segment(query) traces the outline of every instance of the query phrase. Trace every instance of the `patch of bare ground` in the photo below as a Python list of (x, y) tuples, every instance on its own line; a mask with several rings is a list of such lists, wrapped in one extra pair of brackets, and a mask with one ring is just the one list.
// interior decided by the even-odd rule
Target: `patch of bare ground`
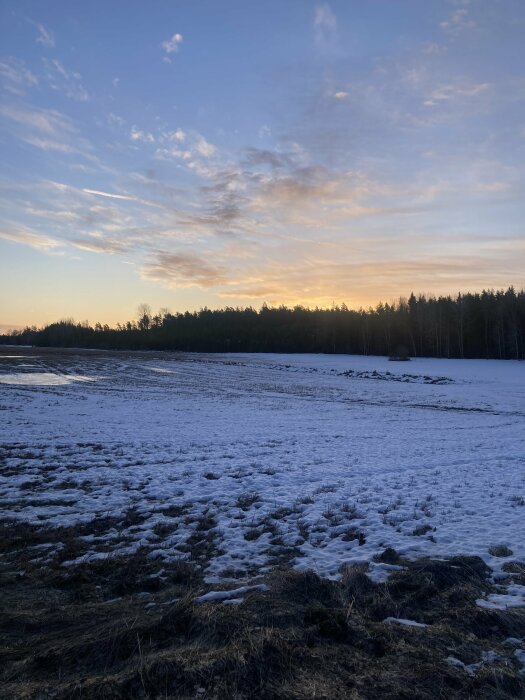
[[(422, 559), (412, 563), (396, 556), (398, 566), (386, 583), (374, 584), (366, 574), (367, 565), (344, 567), (340, 581), (335, 582), (282, 565), (254, 580), (211, 586), (204, 583), (200, 558), (213, 543), (208, 534), (215, 524), (211, 520), (196, 527), (195, 545), (201, 548), (192, 561), (159, 562), (140, 550), (129, 556), (108, 556), (65, 567), (63, 556), (49, 559), (45, 566), (28, 554), (27, 546), (51, 541), (51, 533), (12, 524), (4, 529), (2, 565), (0, 680), (2, 698), (139, 698), (290, 699), (370, 699), (385, 698), (431, 700), (438, 698), (502, 699), (525, 697), (525, 674), (521, 673), (516, 648), (505, 643), (507, 639), (524, 637), (525, 609), (489, 610), (477, 607), (475, 601), (491, 589), (486, 565), (477, 557), (458, 557), (445, 561)], [(252, 583), (260, 587), (231, 593), (237, 604), (212, 601), (199, 602), (196, 598), (213, 589), (232, 589)], [(386, 618), (410, 619), (422, 626), (407, 626)], [(393, 559), (390, 549), (383, 559)]]

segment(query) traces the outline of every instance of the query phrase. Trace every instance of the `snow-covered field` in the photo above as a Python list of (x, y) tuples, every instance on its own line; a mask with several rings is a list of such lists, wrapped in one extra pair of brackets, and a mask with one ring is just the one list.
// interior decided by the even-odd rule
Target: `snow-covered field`
[[(285, 557), (299, 568), (310, 568), (326, 576), (336, 576), (344, 563), (369, 561), (388, 546), (409, 557), (479, 554), (498, 573), (505, 562), (525, 559), (525, 365), (519, 362), (421, 359), (403, 363), (376, 357), (303, 355), (222, 355), (98, 352), (3, 348), (0, 352), (0, 516), (46, 526), (72, 526), (107, 517), (107, 529), (83, 536), (88, 548), (82, 557), (99, 557), (143, 547), (162, 560), (192, 557), (193, 544), (205, 539), (210, 545), (204, 558), (208, 580), (260, 571)], [(371, 573), (377, 578), (388, 573), (388, 564), (371, 563)], [(34, 555), (46, 558), (50, 551), (42, 546)], [(493, 550), (488, 550), (503, 544), (512, 552)], [(522, 590), (515, 591), (514, 601), (522, 600)]]

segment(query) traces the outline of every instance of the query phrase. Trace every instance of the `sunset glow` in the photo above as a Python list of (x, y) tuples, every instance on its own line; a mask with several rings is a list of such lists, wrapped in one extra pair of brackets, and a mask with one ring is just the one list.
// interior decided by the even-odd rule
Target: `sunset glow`
[(363, 2), (212, 1), (83, 3), (7, 0), (2, 3), (0, 74), (3, 97), (0, 108), (2, 153), (0, 244), (0, 323), (4, 328), (44, 323), (65, 317), (112, 324), (133, 317), (140, 301), (175, 311), (264, 304), (369, 306), (414, 292), (453, 293), (525, 283), (525, 152), (525, 5), (519, 0), (418, 0)]

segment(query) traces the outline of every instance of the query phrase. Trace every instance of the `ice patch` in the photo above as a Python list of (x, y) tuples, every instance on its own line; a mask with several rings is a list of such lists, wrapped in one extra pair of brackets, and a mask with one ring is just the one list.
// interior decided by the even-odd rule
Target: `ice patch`
[(521, 649), (516, 649), (514, 652), (514, 656), (518, 662), (522, 667), (520, 670), (520, 674), (525, 674), (525, 650)]
[(510, 637), (505, 640), (504, 639), (503, 645), (508, 646), (520, 646), (523, 641), (523, 639), (521, 639), (513, 637)]

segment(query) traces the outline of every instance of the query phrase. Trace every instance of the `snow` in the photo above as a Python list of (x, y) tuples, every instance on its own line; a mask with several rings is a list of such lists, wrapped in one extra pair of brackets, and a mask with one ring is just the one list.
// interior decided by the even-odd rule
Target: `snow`
[(422, 623), (413, 620), (402, 618), (388, 617), (383, 621), (386, 623), (395, 623), (407, 626), (422, 628), (428, 627), (428, 624)]
[[(17, 373), (7, 373), (0, 375), (0, 384), (4, 384), (46, 386), (61, 385), (68, 384), (75, 381), (95, 381), (95, 377), (90, 377), (78, 375), (63, 375), (47, 372), (19, 372)], [(27, 367), (32, 365), (20, 364), (19, 367)]]
[(503, 610), (508, 608), (521, 607), (525, 607), (525, 586), (517, 584), (513, 584), (505, 587), (505, 593), (495, 593), (488, 595), (486, 599), (477, 599), (476, 604), (480, 607), (488, 609), (494, 609)]
[[(473, 677), (478, 670), (484, 666), (499, 662), (503, 662), (507, 666), (510, 659), (507, 654), (503, 656), (492, 650), (488, 650), (481, 653), (481, 659), (479, 662), (468, 664), (468, 665), (455, 657), (451, 656), (447, 657), (445, 660), (448, 664), (463, 669), (469, 676)], [(521, 665), (525, 663), (525, 651), (516, 648), (512, 654), (519, 664)], [(520, 669), (519, 673), (523, 673), (525, 669)]]
[(368, 575), (371, 580), (376, 583), (382, 583), (386, 581), (392, 571), (399, 571), (403, 569), (403, 567), (399, 565), (390, 564), (384, 563), (378, 563), (371, 561), (373, 562), (369, 562), (369, 568)]
[(451, 656), (450, 656), (446, 658), (446, 661), (449, 665), (462, 668), (465, 668), (465, 663), (456, 658)]
[(521, 674), (525, 674), (525, 650), (521, 649), (516, 649), (514, 652), (514, 656), (518, 662), (521, 666), (520, 672)]
[(265, 591), (269, 590), (267, 584), (258, 584), (256, 585), (239, 587), (231, 590), (211, 591), (196, 598), (196, 602), (203, 602), (218, 601), (233, 604), (241, 603), (243, 599), (238, 596), (254, 590), (258, 590)]
[(463, 662), (455, 657), (449, 656), (446, 660), (447, 664), (463, 669), (469, 676), (473, 677), (476, 671), (480, 669), (483, 665), (483, 661), (475, 663), (469, 664), (468, 665)]
[(519, 638), (511, 637), (510, 637), (505, 640), (504, 639), (503, 645), (508, 646), (520, 646), (524, 640)]
[[(232, 572), (263, 573), (279, 552), (287, 551), (294, 566), (337, 579), (343, 564), (371, 562), (371, 575), (383, 581), (396, 565), (375, 564), (372, 558), (390, 546), (409, 559), (424, 556), (439, 558), (461, 554), (481, 556), (500, 578), (506, 561), (525, 561), (525, 364), (512, 361), (418, 359), (400, 364), (376, 357), (315, 355), (136, 353), (30, 350), (0, 355), (0, 516), (48, 527), (77, 525), (103, 518), (123, 518), (131, 508), (141, 516), (135, 525), (114, 524), (86, 544), (93, 558), (146, 548), (151, 556), (167, 561), (190, 557), (187, 542), (207, 517), (216, 548), (205, 565), (208, 581), (227, 580)], [(523, 592), (516, 587), (488, 597), (484, 605), (518, 603), (524, 605)], [(511, 557), (492, 556), (488, 549), (503, 544), (513, 552)], [(173, 529), (159, 536), (154, 529), (166, 525)], [(35, 553), (45, 562), (49, 550)]]

